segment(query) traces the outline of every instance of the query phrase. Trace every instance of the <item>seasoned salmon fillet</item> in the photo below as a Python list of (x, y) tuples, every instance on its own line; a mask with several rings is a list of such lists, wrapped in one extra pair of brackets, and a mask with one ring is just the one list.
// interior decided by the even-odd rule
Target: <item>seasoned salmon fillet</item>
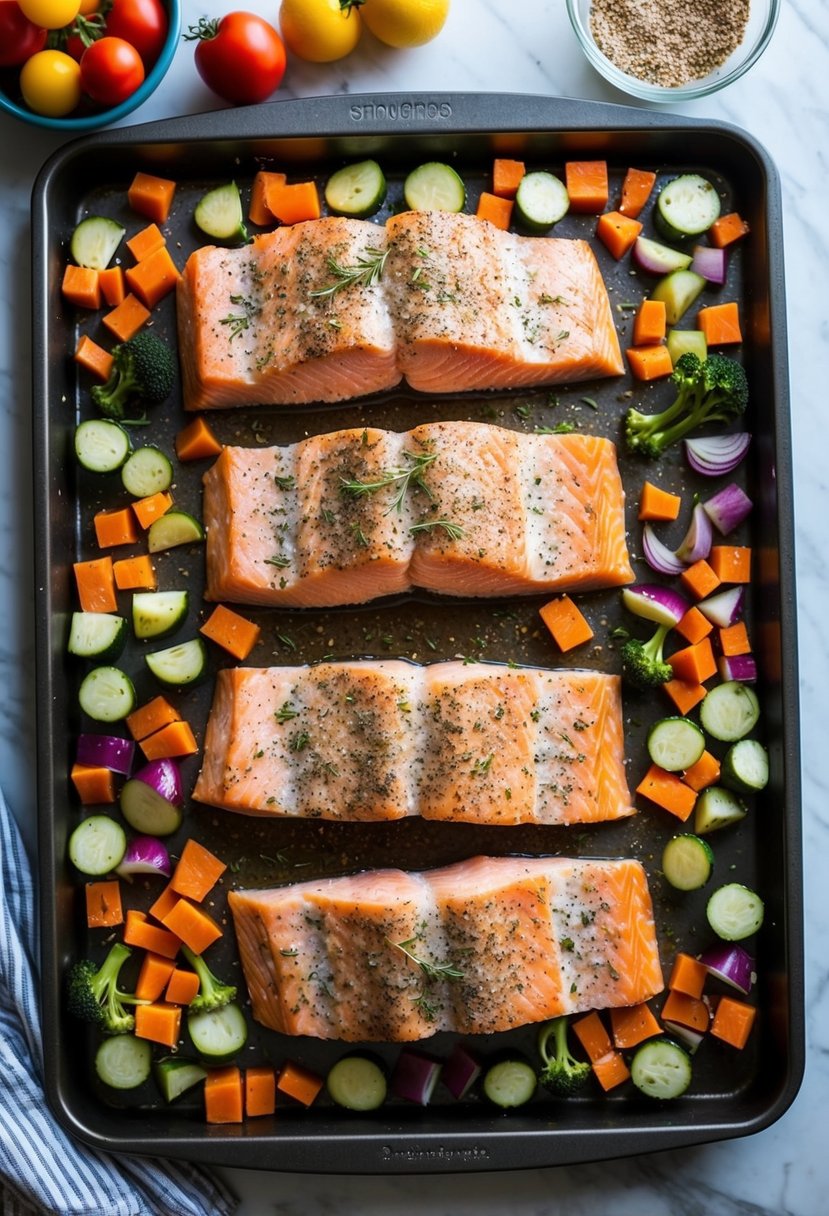
[(584, 434), (550, 435), (523, 434), (488, 424), (458, 421), (425, 424), (406, 434), (360, 427), (313, 437), (283, 448), (226, 448), (204, 478), (204, 519), (207, 527), (206, 598), (240, 603), (300, 607), (354, 604), (418, 587), (453, 596), (496, 596), (617, 586), (633, 579), (625, 538), (624, 494), (612, 442)]
[(200, 409), (256, 404), (297, 404), (350, 399), (392, 388), (404, 377), (413, 389), (431, 393), (578, 381), (621, 374), (623, 363), (605, 285), (589, 244), (582, 240), (516, 236), (469, 215), (440, 212), (406, 212), (391, 218), (385, 225), (334, 216), (278, 228), (238, 250), (204, 246), (190, 255), (176, 293), (185, 408)]
[(219, 672), (207, 728), (202, 766), (192, 796), (199, 801), (245, 814), (364, 821), (392, 820), (415, 814), (430, 819), (496, 825), (528, 823), (561, 824), (607, 821), (634, 814), (625, 774), (620, 683), (618, 677), (590, 671), (563, 671), (450, 661), (423, 667), (397, 659), (290, 667), (225, 669)]
[(633, 860), (584, 860), (482, 856), (433, 871), (410, 873), (389, 869), (265, 890), (230, 891), (228, 897), (255, 1019), (281, 1033), (347, 1041), (413, 1041), (446, 1030), (467, 1034), (490, 1034), (584, 1010), (632, 1005), (649, 999), (663, 988), (651, 902), (643, 866)]

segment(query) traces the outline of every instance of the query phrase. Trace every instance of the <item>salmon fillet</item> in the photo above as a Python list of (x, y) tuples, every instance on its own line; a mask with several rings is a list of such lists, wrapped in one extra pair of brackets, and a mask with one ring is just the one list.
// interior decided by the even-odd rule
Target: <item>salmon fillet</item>
[(467, 1034), (490, 1034), (584, 1010), (632, 1005), (649, 999), (663, 988), (650, 895), (643, 867), (634, 860), (572, 860), (560, 858), (478, 857), (437, 870), (413, 874), (391, 869), (264, 890), (230, 891), (228, 896), (254, 1016), (264, 1026), (285, 1034), (349, 1041), (413, 1041), (446, 1030)]
[(204, 519), (207, 526), (206, 598), (240, 603), (301, 607), (355, 604), (418, 587), (453, 596), (497, 596), (616, 586), (633, 580), (624, 530), (624, 494), (612, 442), (596, 436), (524, 434), (486, 424), (460, 421), (425, 424), (406, 434), (359, 427), (314, 437), (283, 448), (226, 448), (204, 478)]
[(497, 825), (528, 823), (565, 824), (614, 820), (634, 813), (625, 773), (620, 683), (618, 677), (590, 671), (562, 671), (449, 661), (422, 667), (398, 659), (290, 667), (221, 669), (206, 732), (202, 767), (192, 794), (196, 800), (242, 814), (364, 821), (391, 820), (418, 814), (427, 819)]
[[(466, 214), (407, 212), (391, 218), (385, 225), (333, 216), (279, 228), (238, 250), (203, 246), (189, 257), (176, 293), (185, 408), (192, 410), (251, 404), (298, 404), (349, 399), (393, 388), (404, 376), (413, 389), (432, 393), (577, 381), (622, 374), (623, 364), (606, 289), (590, 246), (586, 241), (516, 236)], [(375, 264), (378, 272), (347, 280), (348, 273)]]

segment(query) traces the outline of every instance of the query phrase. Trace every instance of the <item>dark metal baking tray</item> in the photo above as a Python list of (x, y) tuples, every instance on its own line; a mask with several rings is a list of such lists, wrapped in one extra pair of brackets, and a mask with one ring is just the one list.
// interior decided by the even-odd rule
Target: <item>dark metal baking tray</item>
[[(103, 133), (67, 146), (47, 162), (33, 197), (35, 503), (39, 821), (44, 1039), (48, 1099), (67, 1129), (95, 1147), (271, 1169), (350, 1172), (429, 1172), (518, 1168), (600, 1159), (750, 1134), (775, 1121), (795, 1098), (803, 1068), (803, 987), (800, 814), (791, 465), (780, 203), (776, 173), (763, 149), (741, 131), (721, 124), (597, 104), (527, 96), (446, 94), (310, 99), (179, 119)], [(392, 206), (406, 170), (426, 159), (451, 159), (468, 181), (473, 202), (496, 153), (559, 170), (566, 159), (607, 158), (615, 195), (628, 164), (655, 168), (662, 177), (697, 168), (717, 181), (725, 200), (751, 223), (751, 240), (732, 258), (726, 291), (741, 300), (746, 332), (743, 352), (752, 388), (750, 427), (756, 437), (741, 476), (757, 504), (746, 539), (759, 557), (751, 601), (751, 629), (758, 653), (763, 736), (771, 753), (771, 781), (740, 829), (715, 840), (717, 874), (755, 884), (766, 900), (767, 918), (757, 944), (759, 1027), (742, 1054), (713, 1042), (697, 1057), (693, 1093), (675, 1103), (654, 1105), (627, 1088), (562, 1102), (544, 1096), (506, 1116), (476, 1100), (456, 1104), (441, 1090), (427, 1109), (393, 1102), (371, 1116), (350, 1116), (324, 1102), (309, 1111), (283, 1104), (275, 1117), (225, 1127), (205, 1125), (197, 1101), (165, 1109), (150, 1086), (116, 1105), (92, 1081), (92, 1042), (62, 1008), (62, 978), (69, 961), (102, 941), (89, 942), (82, 912), (82, 889), (66, 860), (66, 840), (80, 813), (69, 789), (68, 773), (78, 729), (77, 670), (64, 655), (68, 617), (74, 606), (71, 561), (91, 554), (91, 513), (120, 501), (118, 485), (82, 473), (70, 456), (73, 426), (90, 408), (70, 355), (78, 331), (96, 332), (96, 320), (75, 322), (60, 300), (61, 271), (72, 227), (90, 210), (129, 217), (124, 190), (138, 168), (179, 181), (169, 243), (180, 265), (199, 241), (191, 222), (193, 203), (208, 186), (234, 177), (245, 188), (262, 165), (321, 178), (348, 159), (376, 156), (389, 172)], [(676, 947), (704, 945), (704, 892), (677, 899), (658, 874), (661, 849), (676, 826), (645, 804), (634, 819), (588, 828), (479, 828), (472, 825), (263, 823), (192, 805), (180, 838), (194, 834), (231, 864), (223, 887), (286, 881), (386, 864), (423, 868), (483, 852), (637, 856), (649, 870), (665, 965)], [(264, 634), (248, 662), (262, 665), (369, 654), (433, 660), (458, 654), (557, 666), (556, 654), (537, 623), (538, 599), (458, 604), (415, 596), (354, 610), (319, 612), (252, 611)], [(566, 419), (618, 440), (627, 379), (541, 392), (478, 394), (439, 402), (404, 391), (337, 407), (224, 411), (210, 417), (222, 440), (247, 444), (289, 442), (310, 433), (366, 422), (402, 429), (428, 418), (465, 417), (525, 429)], [(341, 1053), (341, 1045), (285, 1039), (254, 1026), (243, 1064), (294, 1057), (323, 1070)], [(618, 669), (611, 629), (623, 622), (618, 593), (594, 593), (580, 600), (596, 632), (595, 647), (575, 663)], [(160, 587), (188, 584), (194, 593), (186, 637), (201, 623), (202, 556), (176, 549), (157, 561)], [(655, 701), (628, 701), (625, 723), (633, 786), (645, 765), (643, 733)], [(635, 499), (647, 468), (622, 456), (631, 547), (640, 579), (647, 572), (638, 554)], [(628, 268), (599, 253), (614, 304), (645, 294)], [(184, 420), (178, 398), (155, 415), (150, 438), (166, 447)], [(178, 699), (201, 739), (212, 689), (210, 681)], [(201, 466), (182, 466), (174, 491), (179, 504), (199, 511)], [(702, 489), (674, 455), (659, 464), (659, 481), (686, 490)], [(239, 975), (230, 930), (210, 954), (215, 971)], [(533, 1053), (533, 1030), (475, 1043), (485, 1053), (505, 1046)], [(140, 700), (155, 694), (135, 642), (122, 663), (135, 673)], [(591, 217), (567, 217), (557, 234), (593, 236)], [(169, 298), (156, 313), (157, 332), (174, 336), (173, 302)], [(134, 884), (129, 904), (148, 905), (151, 884)], [(445, 1056), (453, 1037), (441, 1034), (422, 1048)], [(632, 313), (614, 309), (624, 345)], [(635, 395), (658, 402), (659, 387)], [(392, 1045), (377, 1049), (390, 1062)]]

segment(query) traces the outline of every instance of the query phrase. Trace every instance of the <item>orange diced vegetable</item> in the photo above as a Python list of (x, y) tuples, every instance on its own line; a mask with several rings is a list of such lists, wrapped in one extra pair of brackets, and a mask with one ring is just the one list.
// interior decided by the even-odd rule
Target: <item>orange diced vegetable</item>
[(310, 1106), (314, 1101), (322, 1089), (324, 1083), (323, 1079), (302, 1066), (289, 1061), (284, 1064), (275, 1086), (281, 1091), (306, 1106)]
[(720, 216), (711, 226), (708, 231), (708, 237), (712, 245), (718, 248), (723, 248), (746, 236), (750, 230), (748, 224), (736, 211)]
[(165, 245), (125, 271), (125, 278), (128, 287), (146, 307), (152, 309), (170, 292), (174, 290), (181, 275)]
[(666, 491), (645, 480), (641, 491), (638, 517), (639, 521), (666, 521), (675, 520), (678, 516), (681, 504), (681, 497)]
[(699, 703), (705, 696), (707, 691), (704, 685), (689, 684), (682, 680), (672, 679), (661, 686), (680, 714), (685, 715)]
[(320, 202), (317, 187), (313, 181), (291, 184), (268, 181), (265, 184), (265, 202), (267, 207), (280, 222), (287, 225), (319, 218), (321, 214)]
[(673, 364), (667, 346), (663, 345), (650, 345), (652, 346), (632, 347), (627, 349), (626, 354), (632, 373), (636, 379), (646, 382), (670, 375), (673, 370)]
[(149, 909), (149, 915), (163, 923), (164, 918), (172, 909), (178, 901), (180, 897), (172, 888), (169, 883), (158, 896)]
[(675, 816), (682, 821), (687, 820), (694, 808), (697, 796), (696, 792), (682, 782), (675, 773), (669, 772), (652, 763), (645, 776), (636, 788), (636, 792)]
[(176, 185), (173, 181), (141, 172), (137, 172), (128, 191), (128, 201), (133, 210), (158, 223), (166, 223), (173, 201)]
[(222, 446), (202, 417), (197, 417), (177, 434), (175, 441), (175, 448), (178, 460), (185, 461), (204, 459), (219, 455), (222, 450)]
[(70, 775), (82, 805), (90, 805), (114, 802), (116, 796), (114, 775), (111, 770), (98, 766), (91, 766), (74, 763)]
[(607, 206), (609, 191), (607, 165), (605, 161), (579, 161), (565, 163), (565, 174), (566, 186), (570, 201), (570, 210), (575, 213), (599, 214)]
[(619, 260), (630, 251), (641, 231), (643, 226), (638, 220), (627, 217), (619, 212), (611, 211), (601, 215), (597, 223), (596, 234), (614, 258)]
[(76, 362), (102, 381), (106, 381), (109, 377), (112, 368), (113, 358), (111, 354), (92, 340), (87, 335), (83, 335), (78, 342), (74, 357)]
[(93, 519), (97, 542), (100, 548), (114, 547), (126, 544), (134, 544), (138, 539), (138, 533), (135, 526), (135, 519), (128, 507), (113, 511), (98, 512)]
[(254, 176), (248, 215), (250, 222), (260, 227), (272, 225), (276, 218), (266, 205), (266, 192), (269, 180), (273, 179), (273, 185), (284, 185), (287, 179), (285, 174), (260, 171)]
[(693, 606), (688, 609), (675, 627), (676, 631), (690, 643), (695, 644), (701, 641), (713, 631), (713, 625), (697, 607)]
[(685, 570), (680, 576), (680, 580), (684, 588), (698, 600), (703, 599), (713, 592), (720, 584), (721, 580), (712, 567), (706, 560), (700, 559)]
[(645, 171), (629, 167), (623, 181), (619, 210), (623, 215), (633, 218), (637, 218), (649, 199), (656, 181), (656, 173), (649, 171)]
[(521, 181), (525, 174), (525, 164), (521, 161), (504, 158), (495, 158), (493, 165), (493, 194), (503, 198), (514, 199)]
[(714, 784), (718, 779), (720, 774), (720, 764), (716, 757), (706, 750), (697, 762), (684, 772), (682, 776), (683, 782), (698, 792), (707, 787)]
[(169, 959), (153, 953), (146, 953), (143, 960), (136, 984), (135, 991), (136, 997), (150, 1001), (157, 1001), (163, 992), (175, 968), (175, 964)]
[(666, 332), (666, 305), (662, 300), (645, 299), (641, 303), (635, 317), (632, 337), (634, 347), (661, 344), (665, 342)]
[(650, 1008), (645, 1002), (634, 1006), (614, 1008), (609, 1011), (614, 1044), (617, 1049), (630, 1049), (649, 1038), (661, 1033), (660, 1025)]
[(593, 1071), (602, 1088), (606, 1092), (624, 1082), (630, 1077), (630, 1072), (621, 1053), (617, 1051), (612, 1051), (600, 1060), (593, 1061), (592, 1065)]
[(169, 885), (180, 895), (188, 897), (197, 902), (201, 902), (213, 887), (227, 868), (226, 864), (196, 840), (190, 837), (185, 844)]
[(719, 643), (722, 654), (728, 657), (752, 653), (745, 622), (739, 621), (729, 626), (719, 629)]
[(611, 1041), (598, 1012), (594, 1011), (572, 1022), (571, 1027), (592, 1063), (600, 1060), (611, 1053), (613, 1049)]
[(150, 1040), (171, 1048), (176, 1048), (180, 1034), (182, 1010), (179, 1006), (162, 1003), (135, 1006), (135, 1033), (136, 1037)]
[(539, 611), (540, 616), (561, 651), (565, 652), (591, 639), (594, 635), (589, 624), (575, 603), (566, 595), (562, 595), (544, 605)]
[(222, 647), (237, 659), (245, 660), (255, 645), (261, 632), (260, 627), (239, 614), (219, 604), (200, 630), (202, 634)]
[(166, 245), (166, 239), (156, 224), (152, 223), (127, 240), (126, 244), (137, 263)]
[(709, 638), (705, 637), (702, 641), (678, 651), (671, 655), (667, 660), (673, 669), (675, 678), (691, 684), (701, 684), (715, 675), (717, 669), (712, 646)]
[(67, 264), (62, 281), (62, 293), (67, 300), (76, 306), (92, 310), (99, 309), (101, 302), (101, 297), (98, 271), (90, 268)]
[(739, 318), (738, 306), (736, 302), (727, 302), (721, 304), (713, 305), (700, 309), (697, 315), (697, 328), (703, 332), (708, 347), (742, 343), (742, 336)]
[(712, 1035), (741, 1050), (747, 1041), (756, 1017), (756, 1008), (728, 996), (724, 996), (719, 1000), (711, 1028)]
[(701, 998), (708, 975), (707, 968), (696, 959), (684, 952), (678, 952), (675, 959), (668, 985), (670, 990), (679, 992), (696, 999)]
[(122, 266), (113, 266), (98, 272), (99, 283), (102, 297), (106, 304), (112, 308), (123, 302), (126, 293), (124, 275)]
[(180, 721), (180, 715), (163, 696), (158, 696), (131, 713), (126, 719), (127, 726), (135, 740), (142, 740), (170, 723)]
[(728, 546), (712, 546), (709, 558), (709, 564), (720, 582), (730, 584), (746, 584), (750, 582), (751, 572), (751, 551), (750, 547)]
[(134, 557), (117, 560), (113, 564), (113, 571), (116, 587), (120, 590), (153, 590), (156, 586), (156, 579), (149, 555), (139, 555)]
[(165, 514), (171, 508), (173, 501), (172, 497), (167, 491), (159, 491), (154, 494), (147, 496), (132, 503), (132, 508), (141, 527), (146, 530), (158, 518)]
[(114, 880), (86, 883), (86, 901), (87, 923), (90, 928), (109, 927), (120, 925), (124, 921), (119, 880)]
[(661, 1010), (663, 1021), (675, 1022), (699, 1033), (704, 1033), (708, 1030), (710, 1021), (710, 1009), (704, 1000), (690, 996), (676, 990), (670, 990), (667, 998)]
[(145, 915), (131, 908), (127, 913), (126, 926), (124, 933), (124, 940), (125, 944), (144, 949), (171, 959), (177, 955), (181, 942), (173, 933), (148, 923)]
[(271, 1066), (248, 1067), (245, 1071), (245, 1114), (250, 1117), (272, 1115), (275, 1110), (275, 1099), (276, 1079), (274, 1070)]
[(198, 993), (200, 984), (198, 975), (194, 972), (176, 968), (170, 976), (165, 995), (165, 1001), (180, 1005), (189, 1005)]
[(149, 311), (132, 293), (126, 295), (123, 301), (109, 313), (105, 314), (102, 319), (104, 326), (121, 342), (126, 342), (136, 334), (148, 320), (151, 315)]
[(117, 608), (112, 560), (110, 556), (74, 563), (73, 567), (81, 608), (85, 612), (115, 612)]
[(198, 746), (191, 727), (187, 722), (179, 720), (171, 723), (139, 741), (140, 747), (147, 760), (182, 757), (197, 754)]
[(243, 1089), (240, 1069), (236, 1065), (209, 1070), (204, 1085), (205, 1117), (207, 1122), (215, 1124), (241, 1123), (243, 1118)]
[(499, 229), (505, 230), (509, 228), (512, 216), (513, 204), (512, 199), (500, 197), (495, 194), (483, 191), (480, 195), (476, 211), (477, 218), (487, 220)]
[(196, 954), (201, 954), (223, 934), (218, 924), (202, 909), (184, 898), (180, 898), (162, 920), (164, 926)]

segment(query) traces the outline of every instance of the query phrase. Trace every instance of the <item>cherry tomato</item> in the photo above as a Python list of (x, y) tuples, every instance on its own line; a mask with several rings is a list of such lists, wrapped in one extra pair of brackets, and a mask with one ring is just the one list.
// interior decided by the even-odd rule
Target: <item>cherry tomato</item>
[(107, 107), (118, 105), (132, 95), (144, 80), (144, 67), (139, 53), (131, 44), (120, 38), (106, 36), (88, 46), (81, 60), (80, 66), (82, 90), (93, 100)]
[(108, 34), (125, 40), (135, 47), (147, 68), (156, 62), (168, 33), (168, 15), (160, 0), (115, 0), (106, 18), (106, 29)]
[(60, 29), (71, 24), (78, 14), (80, 7), (80, 0), (18, 0), (19, 6), (25, 16), (35, 24), (50, 30), (55, 29)]
[(237, 10), (219, 19), (208, 20), (203, 17), (197, 26), (191, 28), (186, 40), (199, 40), (195, 52), (195, 62), (200, 75), (209, 88), (225, 100), (237, 104), (257, 103), (269, 97), (280, 84), (285, 71), (285, 50), (281, 39), (274, 28), (258, 16)]
[(80, 67), (71, 57), (60, 51), (50, 49), (40, 51), (27, 60), (20, 72), (20, 88), (26, 105), (36, 113), (51, 117), (64, 117), (77, 107), (81, 97)]
[(0, 67), (15, 66), (23, 63), (37, 52), (43, 49), (47, 38), (47, 31), (30, 21), (23, 13), (16, 0), (0, 0)]

